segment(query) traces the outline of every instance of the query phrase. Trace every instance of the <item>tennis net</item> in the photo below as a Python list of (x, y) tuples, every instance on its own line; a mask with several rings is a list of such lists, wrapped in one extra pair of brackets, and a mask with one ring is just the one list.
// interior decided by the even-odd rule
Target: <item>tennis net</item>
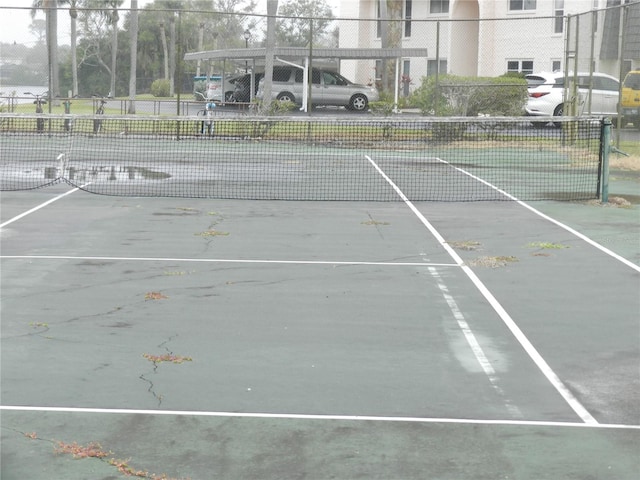
[(214, 117), (210, 123), (200, 117), (170, 117), (28, 115), (0, 114), (0, 189), (6, 191), (38, 188), (63, 182), (97, 194), (128, 196), (160, 196), (240, 199), (375, 201), (399, 201), (404, 196), (413, 201), (541, 200), (585, 200), (599, 197), (601, 121), (591, 118), (559, 118), (560, 127), (534, 128), (527, 118), (491, 118), (375, 117), (348, 115), (342, 117)]

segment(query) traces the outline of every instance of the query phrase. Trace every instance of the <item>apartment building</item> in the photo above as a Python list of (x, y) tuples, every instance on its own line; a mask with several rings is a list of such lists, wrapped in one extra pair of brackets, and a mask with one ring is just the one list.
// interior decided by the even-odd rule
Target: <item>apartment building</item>
[[(621, 71), (619, 49), (624, 48), (623, 72), (640, 66), (640, 3), (635, 0), (401, 0), (390, 2), (375, 0), (341, 0), (340, 18), (357, 18), (361, 21), (340, 20), (339, 43), (340, 48), (426, 47), (429, 53), (428, 58), (409, 58), (400, 60), (400, 74), (405, 84), (405, 93), (423, 77), (438, 72), (469, 76), (498, 76), (508, 72), (561, 71), (569, 59), (569, 69), (594, 70), (618, 76)], [(353, 61), (342, 60), (341, 73), (359, 82), (370, 83), (381, 77), (382, 61)], [(630, 2), (625, 15), (621, 13), (620, 2)], [(621, 42), (621, 32), (624, 32), (625, 41)], [(567, 58), (566, 50), (572, 53)]]

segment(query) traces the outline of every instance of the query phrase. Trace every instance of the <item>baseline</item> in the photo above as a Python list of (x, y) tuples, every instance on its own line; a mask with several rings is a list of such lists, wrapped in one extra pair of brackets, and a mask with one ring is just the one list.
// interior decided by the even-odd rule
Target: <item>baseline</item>
[(440, 418), (423, 417), (343, 415), (298, 414), (280, 413), (213, 411), (154, 410), (136, 409), (116, 409), (69, 407), (26, 406), (0, 405), (0, 411), (45, 412), (73, 413), (84, 414), (134, 414), (152, 416), (185, 416), (208, 417), (243, 418), (285, 419), (320, 420), (372, 421), (377, 422), (416, 423), (427, 423), (493, 425), (538, 426), (568, 427), (594, 429), (640, 430), (640, 425), (543, 421), (512, 420), (492, 419)]

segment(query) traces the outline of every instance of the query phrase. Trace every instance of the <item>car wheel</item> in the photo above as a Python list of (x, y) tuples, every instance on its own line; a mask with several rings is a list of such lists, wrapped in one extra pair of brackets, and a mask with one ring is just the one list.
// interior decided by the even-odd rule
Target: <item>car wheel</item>
[(283, 102), (290, 102), (295, 103), (295, 99), (294, 95), (288, 92), (282, 92), (277, 95), (277, 100)]
[(350, 109), (358, 111), (365, 111), (368, 105), (368, 100), (366, 96), (361, 94), (355, 94), (351, 99), (349, 103)]
[[(563, 116), (564, 107), (563, 104), (561, 104), (557, 106), (554, 111), (554, 116), (561, 117)], [(559, 128), (562, 124), (559, 122), (554, 122), (554, 126)]]

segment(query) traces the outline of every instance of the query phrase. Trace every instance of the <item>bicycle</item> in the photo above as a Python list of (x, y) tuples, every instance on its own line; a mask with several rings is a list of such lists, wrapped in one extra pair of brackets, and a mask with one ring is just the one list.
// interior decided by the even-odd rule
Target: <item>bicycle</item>
[[(205, 109), (198, 111), (197, 116), (202, 116), (206, 118), (200, 122), (199, 129), (199, 134), (206, 134), (210, 136), (214, 134), (215, 128), (213, 117), (213, 111), (216, 107), (216, 103), (210, 100), (205, 104)], [(194, 92), (200, 95), (203, 99), (207, 100), (205, 96), (200, 92)]]
[[(30, 92), (24, 92), (25, 95), (29, 95), (35, 97), (34, 103), (36, 106), (35, 114), (43, 114), (44, 112), (42, 106), (48, 102), (43, 98), (48, 95), (48, 91), (42, 94), (37, 94)], [(44, 130), (44, 126), (45, 122), (43, 117), (42, 119), (41, 117), (36, 119), (36, 126), (37, 132), (42, 133)]]
[[(105, 98), (102, 96), (98, 102), (98, 106), (95, 112), (95, 115), (104, 115), (104, 108), (107, 102)], [(96, 118), (93, 122), (93, 133), (98, 134), (102, 130), (102, 126), (103, 120)]]

